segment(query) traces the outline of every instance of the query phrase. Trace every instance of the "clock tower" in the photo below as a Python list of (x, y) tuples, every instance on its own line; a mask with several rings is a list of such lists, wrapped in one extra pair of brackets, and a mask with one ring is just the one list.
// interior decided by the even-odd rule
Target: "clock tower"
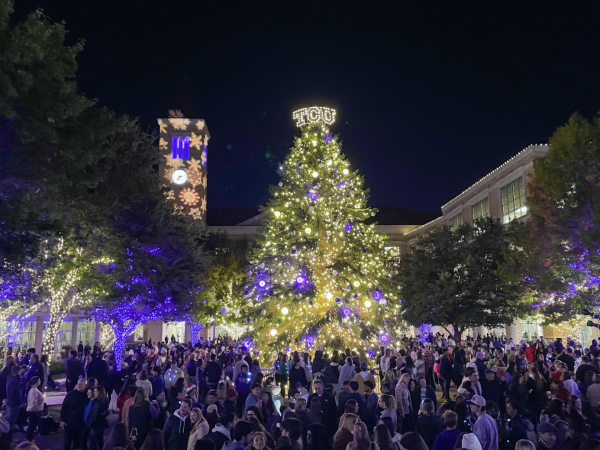
[(167, 200), (173, 202), (175, 214), (187, 214), (198, 220), (206, 221), (207, 193), (207, 147), (210, 135), (204, 119), (185, 118), (179, 111), (170, 111), (170, 117), (157, 119), (160, 128), (159, 151), (159, 173), (162, 185), (168, 187)]

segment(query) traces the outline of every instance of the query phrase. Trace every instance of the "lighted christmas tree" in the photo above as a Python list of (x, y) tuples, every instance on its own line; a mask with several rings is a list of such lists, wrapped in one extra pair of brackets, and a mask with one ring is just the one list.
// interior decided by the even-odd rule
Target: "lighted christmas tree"
[(309, 108), (294, 113), (302, 132), (280, 168), (281, 182), (271, 188), (271, 199), (263, 210), (266, 216), (258, 244), (253, 254), (245, 293), (249, 309), (248, 322), (252, 323), (256, 348), (269, 350), (342, 349), (347, 347), (364, 354), (376, 348), (387, 339), (387, 330), (399, 322), (398, 286), (393, 278), (396, 272), (385, 249), (387, 237), (376, 232), (374, 224), (364, 223), (377, 212), (367, 206), (368, 191), (363, 188), (363, 178), (354, 170), (341, 152), (341, 145), (336, 136), (332, 136), (328, 127), (333, 121), (336, 112), (327, 108)]

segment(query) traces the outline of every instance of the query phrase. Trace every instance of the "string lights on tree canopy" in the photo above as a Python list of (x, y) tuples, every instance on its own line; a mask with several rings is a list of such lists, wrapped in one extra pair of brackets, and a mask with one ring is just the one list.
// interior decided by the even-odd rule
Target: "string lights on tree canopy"
[(281, 182), (271, 188), (271, 198), (264, 210), (267, 216), (253, 257), (245, 290), (246, 304), (249, 309), (248, 322), (254, 324), (255, 348), (273, 350), (288, 348), (302, 350), (321, 347), (327, 349), (347, 347), (364, 354), (380, 345), (379, 336), (399, 321), (398, 287), (394, 279), (396, 271), (391, 265), (385, 249), (386, 236), (376, 233), (373, 225), (364, 223), (377, 212), (367, 206), (368, 193), (363, 187), (363, 178), (355, 171), (351, 171), (349, 163), (341, 152), (340, 143), (327, 127), (335, 119), (335, 111), (328, 108), (305, 108), (294, 113), (302, 132), (280, 168)]

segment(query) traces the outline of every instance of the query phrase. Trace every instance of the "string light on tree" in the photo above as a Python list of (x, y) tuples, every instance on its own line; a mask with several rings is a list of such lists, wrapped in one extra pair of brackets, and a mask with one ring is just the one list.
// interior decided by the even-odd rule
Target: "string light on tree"
[[(325, 108), (314, 110), (307, 108), (293, 113), (301, 129), (292, 149), (279, 169), (282, 178), (271, 190), (272, 196), (265, 209), (266, 219), (256, 248), (253, 253), (245, 291), (246, 304), (249, 308), (247, 320), (253, 323), (256, 347), (270, 350), (318, 348), (328, 349), (355, 348), (364, 354), (380, 345), (381, 326), (392, 327), (400, 322), (395, 268), (391, 265), (385, 250), (386, 236), (376, 233), (373, 225), (364, 223), (376, 213), (366, 205), (368, 193), (363, 187), (363, 178), (355, 171), (350, 171), (350, 165), (341, 151), (341, 144), (328, 128), (335, 118), (335, 111)], [(375, 292), (387, 298), (388, 302), (370, 301)]]

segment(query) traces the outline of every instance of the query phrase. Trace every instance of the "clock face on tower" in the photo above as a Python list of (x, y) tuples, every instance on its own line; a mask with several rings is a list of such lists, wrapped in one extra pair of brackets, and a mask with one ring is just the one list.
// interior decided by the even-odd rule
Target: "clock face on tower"
[(188, 175), (186, 171), (182, 169), (176, 169), (172, 174), (172, 179), (173, 183), (180, 185), (185, 183), (188, 179)]
[(174, 214), (184, 214), (201, 221), (205, 224), (207, 200), (207, 170), (206, 161), (207, 147), (210, 135), (204, 119), (182, 117), (180, 112), (172, 111), (170, 117), (157, 119), (160, 128), (159, 149), (159, 177), (161, 181), (161, 187), (166, 188), (164, 192), (167, 200), (172, 204)]

